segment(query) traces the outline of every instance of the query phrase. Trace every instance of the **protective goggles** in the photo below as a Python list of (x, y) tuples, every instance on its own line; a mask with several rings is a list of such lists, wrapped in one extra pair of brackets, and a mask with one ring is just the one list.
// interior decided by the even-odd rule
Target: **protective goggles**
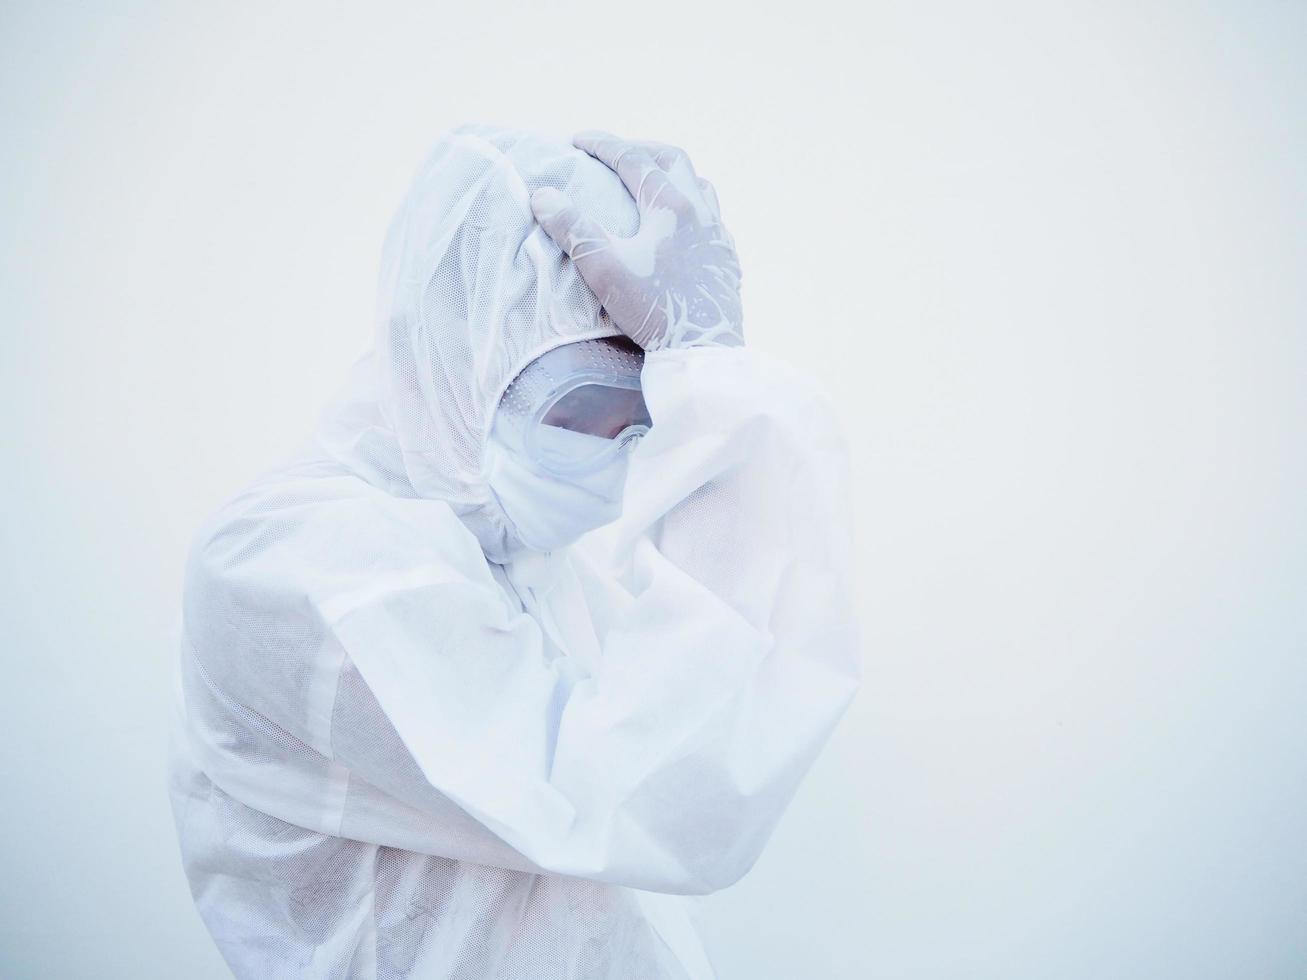
[(495, 420), (496, 431), (518, 449), (529, 464), (561, 476), (597, 471), (630, 448), (653, 425), (639, 384), (644, 352), (624, 336), (568, 343), (543, 354), (524, 368), (504, 391)]

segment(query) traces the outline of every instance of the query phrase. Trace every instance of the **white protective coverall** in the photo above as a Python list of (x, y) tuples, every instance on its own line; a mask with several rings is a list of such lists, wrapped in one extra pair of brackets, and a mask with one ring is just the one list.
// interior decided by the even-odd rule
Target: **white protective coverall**
[(782, 363), (745, 348), (697, 347), (650, 351), (641, 377), (653, 427), (632, 455), (622, 518), (559, 552), (529, 552), (516, 541), (484, 480), (483, 447), (501, 391), (525, 364), (555, 345), (618, 333), (567, 257), (533, 221), (528, 195), (541, 186), (559, 187), (615, 234), (631, 235), (638, 220), (630, 195), (607, 167), (570, 146), (488, 127), (464, 127), (444, 137), (419, 172), (386, 240), (379, 294), (377, 342), (301, 457), (266, 474), (229, 502), (197, 532), (187, 567), (170, 788), (184, 865), (201, 918), (239, 978), (700, 978), (714, 975), (693, 924), (691, 897), (731, 885), (750, 868), (857, 685), (845, 451), (832, 410), (810, 384)]

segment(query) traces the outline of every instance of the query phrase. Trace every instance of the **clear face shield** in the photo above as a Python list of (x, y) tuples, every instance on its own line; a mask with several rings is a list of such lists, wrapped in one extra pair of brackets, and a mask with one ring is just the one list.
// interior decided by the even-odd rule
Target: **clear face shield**
[(644, 352), (624, 336), (562, 344), (533, 361), (510, 383), (499, 403), (492, 429), (489, 451), (491, 487), (525, 544), (538, 550), (551, 550), (619, 516), (629, 451), (653, 425), (639, 384)]

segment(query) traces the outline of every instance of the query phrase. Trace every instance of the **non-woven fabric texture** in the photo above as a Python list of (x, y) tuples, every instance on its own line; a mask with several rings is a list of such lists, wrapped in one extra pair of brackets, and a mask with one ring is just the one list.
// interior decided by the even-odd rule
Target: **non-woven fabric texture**
[(390, 228), (384, 245), (378, 295), (376, 347), (356, 367), (351, 384), (323, 420), (318, 441), (336, 458), (397, 492), (444, 500), (474, 532), (489, 556), (504, 558), (516, 545), (486, 485), (482, 450), (500, 395), (525, 364), (564, 343), (619, 334), (572, 262), (532, 218), (529, 195), (543, 186), (563, 189), (616, 236), (634, 234), (640, 220), (634, 203), (615, 172), (567, 143), (485, 126), (464, 126), (442, 138), (419, 171)]
[(531, 222), (524, 188), (553, 180), (579, 200), (584, 186), (619, 234), (635, 217), (625, 191), (604, 166), (559, 143), (477, 127), (446, 136), (419, 175), (386, 244), (376, 345), (324, 420), (320, 440), (228, 501), (196, 533), (187, 567), (169, 786), (184, 864), (200, 915), (236, 977), (541, 979), (713, 977), (695, 922), (695, 897), (730, 885), (748, 871), (858, 686), (846, 451), (833, 410), (807, 380), (780, 361), (744, 348), (672, 348), (647, 354), (642, 380), (653, 427), (632, 452), (622, 517), (560, 552), (535, 553), (514, 542), (484, 485), (484, 444), (494, 406), (513, 375), (549, 346), (614, 331), (565, 258)]

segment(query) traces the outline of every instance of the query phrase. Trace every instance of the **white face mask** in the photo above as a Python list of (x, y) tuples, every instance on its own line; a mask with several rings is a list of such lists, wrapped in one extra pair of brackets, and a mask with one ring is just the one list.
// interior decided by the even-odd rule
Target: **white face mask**
[[(587, 532), (616, 520), (621, 514), (622, 500), (629, 460), (629, 449), (612, 456), (600, 469), (562, 475), (531, 467), (511, 448), (493, 434), (486, 447), (489, 486), (522, 543), (534, 551), (549, 552), (570, 544)], [(598, 437), (557, 429), (550, 433), (560, 449), (574, 440), (603, 440)]]
[(569, 343), (549, 350), (523, 368), (501, 395), (486, 448), (486, 480), (522, 544), (533, 550), (547, 552), (569, 545), (584, 533), (612, 522), (620, 515), (630, 449), (652, 423), (641, 392), (640, 377), (644, 354), (626, 338), (610, 337)]

